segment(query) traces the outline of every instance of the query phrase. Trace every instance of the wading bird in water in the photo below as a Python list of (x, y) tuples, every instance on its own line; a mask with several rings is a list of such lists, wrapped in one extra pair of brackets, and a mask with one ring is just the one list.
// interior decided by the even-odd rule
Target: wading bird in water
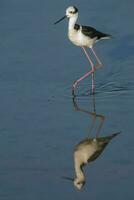
[[(111, 37), (111, 35), (103, 33), (99, 31), (92, 27), (80, 25), (76, 23), (78, 16), (78, 10), (75, 6), (71, 6), (66, 9), (66, 13), (64, 17), (54, 23), (55, 24), (59, 23), (61, 21), (66, 18), (70, 19), (69, 20), (68, 27), (68, 36), (71, 42), (76, 45), (81, 47), (83, 50), (90, 64), (92, 69), (73, 83), (72, 90), (72, 94), (75, 95), (75, 90), (78, 83), (90, 75), (92, 75), (92, 92), (93, 94), (95, 90), (95, 86), (94, 73), (98, 68), (102, 66), (102, 64), (95, 51), (93, 47), (94, 44), (98, 41), (102, 39), (110, 39)], [(97, 62), (97, 65), (94, 65), (94, 64), (86, 49), (86, 48), (90, 48)]]

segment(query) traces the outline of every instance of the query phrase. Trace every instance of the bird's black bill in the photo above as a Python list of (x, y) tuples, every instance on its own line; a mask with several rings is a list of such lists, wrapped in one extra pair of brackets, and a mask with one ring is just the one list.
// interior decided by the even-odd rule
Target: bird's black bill
[(53, 24), (56, 24), (65, 19), (66, 17), (66, 15), (60, 19)]
[(63, 176), (62, 178), (70, 181), (74, 181), (74, 178), (66, 177)]

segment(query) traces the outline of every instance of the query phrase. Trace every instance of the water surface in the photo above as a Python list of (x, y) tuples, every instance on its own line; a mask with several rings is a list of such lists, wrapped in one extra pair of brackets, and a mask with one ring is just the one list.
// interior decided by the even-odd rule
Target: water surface
[[(0, 20), (1, 24), (0, 39), (0, 117), (1, 123), (0, 130), (0, 198), (3, 200), (27, 200), (76, 199), (104, 199), (132, 200), (134, 196), (132, 185), (134, 173), (134, 155), (133, 139), (134, 125), (133, 127), (134, 111), (133, 102), (134, 96), (134, 81), (133, 77), (134, 69), (133, 53), (134, 47), (133, 9), (134, 5), (133, 1), (129, 0), (109, 1), (103, 0), (100, 2), (96, 1), (73, 1), (69, 2), (65, 0), (56, 2), (52, 1), (34, 0), (25, 1), (15, 0), (9, 1), (5, 0), (0, 2)], [(101, 42), (96, 45), (96, 49), (104, 65), (104, 67), (96, 73), (96, 112), (105, 116), (105, 121), (101, 130), (100, 135), (105, 136), (115, 132), (122, 131), (117, 139), (113, 139), (101, 156), (97, 160), (85, 167), (85, 171), (87, 182), (82, 191), (79, 191), (74, 187), (72, 182), (62, 179), (62, 176), (74, 176), (73, 149), (77, 143), (88, 136), (91, 119), (84, 113), (75, 111), (72, 100), (71, 93), (71, 87), (72, 83), (89, 69), (88, 63), (81, 49), (74, 46), (67, 40), (67, 21), (55, 26), (53, 24), (56, 20), (64, 15), (64, 10), (71, 4), (76, 5), (80, 11), (79, 23), (88, 24), (95, 27), (99, 30), (113, 35), (113, 39), (108, 41)], [(78, 91), (77, 102), (79, 106), (89, 111), (93, 111), (93, 105), (92, 96), (90, 95), (91, 79), (89, 78), (79, 85)]]

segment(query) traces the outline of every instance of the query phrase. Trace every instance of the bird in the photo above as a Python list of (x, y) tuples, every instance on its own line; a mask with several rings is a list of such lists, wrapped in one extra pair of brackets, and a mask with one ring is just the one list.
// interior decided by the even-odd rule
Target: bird
[(74, 162), (75, 174), (75, 178), (65, 177), (63, 178), (73, 181), (75, 187), (79, 190), (81, 190), (85, 184), (86, 182), (85, 173), (84, 175), (83, 167), (89, 163), (93, 161), (99, 157), (105, 148), (113, 138), (120, 134), (120, 132), (119, 132), (112, 134), (108, 136), (102, 137), (89, 138), (89, 137), (81, 141), (75, 146), (74, 153)]
[[(56, 24), (62, 21), (63, 19), (68, 18), (68, 37), (69, 39), (73, 44), (82, 48), (91, 66), (91, 70), (74, 82), (72, 86), (72, 95), (75, 96), (75, 91), (77, 86), (82, 80), (86, 78), (90, 75), (92, 75), (92, 95), (95, 91), (95, 83), (94, 74), (96, 70), (102, 66), (102, 63), (97, 55), (97, 54), (93, 46), (94, 46), (94, 44), (102, 39), (110, 39), (112, 36), (109, 34), (103, 33), (99, 31), (94, 28), (89, 26), (85, 26), (77, 24), (76, 22), (78, 18), (78, 8), (77, 8), (74, 6), (70, 6), (66, 9), (65, 16), (60, 19), (53, 24)], [(93, 55), (97, 62), (97, 65), (94, 64), (88, 52), (87, 53), (87, 48), (90, 48)]]

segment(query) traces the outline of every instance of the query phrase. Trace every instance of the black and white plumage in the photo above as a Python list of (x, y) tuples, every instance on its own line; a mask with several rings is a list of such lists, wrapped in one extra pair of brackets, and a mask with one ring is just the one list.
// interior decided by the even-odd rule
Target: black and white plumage
[(88, 26), (84, 26), (77, 24), (76, 23), (78, 16), (78, 9), (74, 6), (69, 6), (66, 11), (66, 15), (55, 23), (56, 24), (62, 20), (67, 17), (69, 19), (68, 28), (68, 36), (71, 42), (73, 42), (75, 45), (80, 46), (88, 47), (92, 47), (95, 42), (101, 39), (106, 39), (112, 37), (108, 34), (106, 34), (96, 30), (95, 28)]
[[(93, 45), (97, 42), (102, 39), (110, 39), (111, 37), (111, 35), (104, 33), (101, 32), (92, 27), (88, 26), (85, 26), (77, 24), (76, 22), (78, 18), (78, 10), (75, 6), (71, 6), (66, 9), (66, 13), (64, 17), (63, 17), (54, 24), (56, 24), (63, 20), (63, 19), (68, 18), (69, 22), (68, 23), (68, 37), (71, 42), (76, 45), (82, 47), (87, 58), (91, 66), (92, 70), (91, 70), (74, 82), (72, 88), (72, 93), (74, 97), (75, 95), (75, 89), (79, 82), (83, 80), (89, 76), (90, 75), (92, 75), (92, 92), (93, 94), (95, 89), (95, 85), (94, 74), (95, 70), (102, 66), (102, 64), (94, 49), (93, 50)], [(88, 54), (86, 50), (87, 47), (91, 49), (95, 57), (97, 62), (97, 66), (94, 65), (92, 60)]]
[(79, 24), (75, 24), (74, 29), (78, 31), (79, 30), (81, 29), (81, 32), (86, 36), (92, 39), (95, 38), (97, 39), (95, 40), (106, 39), (107, 38), (108, 39), (112, 36), (108, 34), (106, 34), (96, 30), (95, 28), (88, 26), (80, 26)]

